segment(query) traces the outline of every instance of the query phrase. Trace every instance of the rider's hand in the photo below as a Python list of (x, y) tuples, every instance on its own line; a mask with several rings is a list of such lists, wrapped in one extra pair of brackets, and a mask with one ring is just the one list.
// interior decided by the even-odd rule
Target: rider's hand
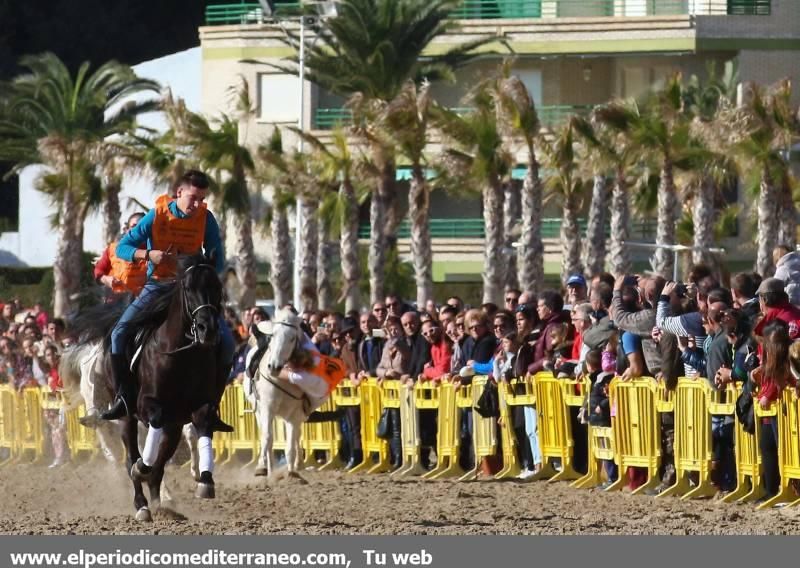
[(160, 264), (174, 255), (168, 251), (154, 250), (150, 250), (148, 256), (149, 260), (155, 265)]
[(122, 282), (118, 279), (111, 275), (105, 275), (100, 278), (100, 282), (105, 286), (109, 288), (116, 286), (122, 285)]

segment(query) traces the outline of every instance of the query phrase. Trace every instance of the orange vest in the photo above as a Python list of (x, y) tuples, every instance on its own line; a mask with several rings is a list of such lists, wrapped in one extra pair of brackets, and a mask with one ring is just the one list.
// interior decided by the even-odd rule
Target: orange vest
[(115, 284), (111, 289), (116, 293), (121, 293), (129, 291), (136, 297), (142, 289), (147, 279), (147, 263), (141, 260), (132, 262), (129, 262), (119, 258), (116, 254), (117, 240), (109, 245), (108, 252), (111, 265), (110, 275), (123, 283), (122, 285)]
[(337, 358), (327, 356), (320, 353), (315, 353), (315, 356), (319, 358), (319, 363), (310, 371), (314, 374), (322, 378), (328, 385), (328, 393), (329, 395), (346, 376), (346, 369), (343, 361)]
[[(203, 203), (199, 210), (192, 217), (180, 218), (172, 214), (168, 207), (173, 199), (169, 195), (162, 195), (156, 200), (155, 217), (152, 229), (152, 249), (164, 251), (169, 249), (171, 253), (179, 255), (188, 255), (200, 253), (205, 234), (207, 208)], [(156, 266), (152, 275), (156, 279), (176, 277), (176, 267), (174, 262), (163, 262)]]

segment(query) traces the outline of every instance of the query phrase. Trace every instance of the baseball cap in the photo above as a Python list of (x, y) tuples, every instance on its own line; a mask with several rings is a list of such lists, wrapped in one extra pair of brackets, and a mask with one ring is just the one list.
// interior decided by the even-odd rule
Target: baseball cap
[(770, 277), (763, 280), (757, 290), (757, 294), (759, 295), (772, 292), (783, 292), (785, 288), (785, 284), (783, 280), (774, 277)]
[(581, 286), (586, 287), (586, 280), (582, 275), (578, 274), (574, 274), (569, 277), (566, 284), (568, 286)]

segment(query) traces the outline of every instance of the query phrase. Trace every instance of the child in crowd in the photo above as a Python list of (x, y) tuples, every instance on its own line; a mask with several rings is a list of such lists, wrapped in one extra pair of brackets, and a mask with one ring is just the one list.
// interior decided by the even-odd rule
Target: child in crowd
[[(613, 372), (604, 370), (603, 363), (605, 351), (591, 350), (586, 357), (586, 369), (591, 381), (591, 389), (589, 399), (589, 424), (594, 427), (611, 427), (611, 412), (609, 396), (609, 385), (614, 376)], [(602, 460), (607, 479), (602, 488), (608, 487), (612, 483), (617, 480), (618, 474), (616, 463), (612, 460)]]
[[(66, 440), (65, 417), (63, 408), (60, 404), (58, 408), (45, 408), (44, 413), (44, 418), (50, 430), (54, 460), (49, 467), (56, 468), (68, 462), (68, 450)], [(58, 371), (59, 357), (58, 351), (55, 345), (50, 344), (45, 347), (44, 357), (47, 368), (47, 384), (49, 388), (48, 397), (55, 398), (64, 388)]]

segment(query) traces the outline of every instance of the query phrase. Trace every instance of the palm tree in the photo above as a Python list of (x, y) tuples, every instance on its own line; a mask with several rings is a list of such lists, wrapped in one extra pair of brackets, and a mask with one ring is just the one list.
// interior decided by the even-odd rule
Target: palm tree
[(591, 199), (587, 216), (587, 222), (586, 235), (583, 244), (583, 263), (588, 276), (593, 277), (603, 271), (605, 267), (606, 245), (605, 227), (608, 208), (609, 189), (605, 175), (596, 170), (593, 176)]
[(73, 76), (61, 60), (51, 52), (23, 57), (19, 64), (30, 72), (18, 76), (4, 88), (0, 108), (0, 158), (13, 163), (14, 173), (30, 165), (42, 165), (45, 169), (36, 186), (47, 194), (56, 209), (58, 244), (53, 267), (55, 283), (54, 314), (59, 317), (65, 315), (74, 308), (76, 295), (79, 290), (85, 219), (91, 209), (99, 203), (102, 192), (96, 172), (96, 164), (102, 162), (109, 151), (109, 138), (133, 131), (138, 114), (157, 108), (154, 100), (132, 101), (131, 96), (145, 92), (157, 92), (158, 84), (152, 81), (138, 78), (130, 67), (111, 60), (90, 73), (90, 63), (84, 62)]
[[(676, 241), (675, 231), (679, 213), (679, 203), (675, 180), (675, 171), (684, 165), (683, 154), (690, 142), (689, 122), (683, 111), (680, 74), (675, 74), (663, 89), (648, 96), (642, 104), (616, 101), (606, 106), (603, 111), (603, 119), (610, 127), (623, 134), (637, 147), (657, 164), (659, 171), (658, 206), (658, 219), (656, 235), (656, 245), (674, 245)], [(657, 248), (653, 258), (653, 268), (656, 273), (667, 278), (673, 277), (673, 255), (666, 248)]]
[[(425, 79), (432, 81), (453, 79), (453, 70), (475, 58), (476, 49), (496, 39), (485, 37), (475, 41), (459, 43), (443, 53), (422, 55), (434, 39), (455, 28), (455, 22), (447, 17), (459, 4), (459, 0), (344, 0), (337, 3), (337, 16), (326, 20), (323, 28), (317, 29), (317, 41), (305, 48), (304, 66), (307, 78), (328, 91), (348, 99), (358, 93), (358, 98), (348, 104), (354, 115), (354, 123), (359, 127), (356, 132), (370, 149), (376, 181), (371, 193), (371, 230), (369, 260), (371, 302), (382, 300), (384, 295), (384, 268), (386, 257), (387, 233), (392, 235), (399, 222), (399, 215), (387, 209), (396, 201), (396, 169), (392, 142), (379, 135), (375, 124), (387, 104), (398, 96), (409, 78), (418, 83)], [(297, 51), (288, 65), (277, 65), (277, 69), (297, 74), (299, 58), (299, 38), (290, 34), (285, 41)]]
[(326, 144), (313, 135), (294, 130), (307, 141), (313, 150), (321, 181), (338, 185), (338, 195), (334, 205), (329, 206), (330, 213), (321, 215), (325, 219), (331, 219), (334, 226), (338, 225), (340, 240), (340, 249), (342, 269), (342, 292), (337, 301), (345, 301), (345, 311), (358, 310), (361, 306), (361, 298), (359, 286), (361, 271), (358, 249), (359, 210), (359, 198), (354, 177), (362, 159), (356, 155), (348, 142), (345, 130), (337, 129), (332, 134), (331, 142)]
[(483, 302), (500, 303), (503, 291), (504, 259), (503, 210), (503, 180), (510, 170), (512, 158), (505, 144), (500, 128), (494, 94), (497, 88), (497, 80), (491, 79), (482, 82), (465, 98), (465, 104), (473, 109), (463, 116), (439, 106), (435, 107), (435, 122), (454, 146), (444, 150), (444, 168), (456, 183), (465, 187), (475, 187), (482, 192), (485, 231), (483, 285)]
[(545, 183), (549, 198), (558, 201), (562, 209), (562, 220), (560, 232), (562, 247), (562, 262), (561, 275), (562, 281), (566, 281), (570, 275), (583, 273), (583, 267), (581, 261), (581, 238), (578, 221), (578, 216), (581, 208), (585, 184), (578, 174), (578, 165), (576, 160), (573, 125), (569, 123), (555, 133), (555, 140), (542, 140), (541, 144), (545, 162), (554, 172)]
[[(217, 187), (222, 213), (231, 214), (235, 236), (236, 275), (240, 286), (240, 297), (236, 299), (241, 310), (256, 304), (257, 268), (253, 240), (253, 224), (248, 176), (256, 169), (251, 153), (242, 140), (246, 137), (240, 132), (239, 119), (223, 113), (211, 122), (200, 115), (184, 109), (171, 108), (167, 106), (165, 110), (167, 114), (179, 112), (185, 113), (175, 134), (177, 138), (204, 167), (214, 173), (219, 180)], [(239, 102), (239, 112), (243, 115), (249, 114), (251, 106), (246, 97), (246, 86), (239, 91), (244, 99)]]
[[(598, 107), (594, 112), (591, 121), (581, 117), (573, 117), (572, 124), (575, 134), (579, 136), (590, 156), (593, 169), (602, 170), (607, 169), (613, 173), (613, 184), (611, 190), (609, 256), (610, 271), (616, 275), (630, 273), (632, 266), (629, 253), (625, 243), (629, 238), (630, 204), (629, 193), (631, 170), (638, 158), (638, 150), (625, 136), (614, 131), (604, 124), (604, 107)], [(587, 240), (589, 234), (587, 228)]]
[[(741, 130), (735, 131), (734, 148), (738, 159), (742, 164), (746, 182), (758, 196), (758, 225), (756, 271), (765, 276), (773, 274), (772, 250), (779, 242), (780, 233), (792, 242), (791, 226), (796, 226), (794, 203), (789, 201), (789, 192), (778, 188), (789, 184), (781, 183), (788, 179), (787, 164), (783, 153), (791, 142), (790, 128), (786, 128), (788, 121), (783, 111), (787, 85), (779, 83), (766, 90), (754, 84), (747, 85), (747, 100), (743, 107), (728, 117), (727, 124), (741, 124)], [(785, 229), (779, 230), (782, 223)]]
[(503, 73), (504, 77), (496, 94), (503, 128), (510, 137), (522, 141), (525, 149), (526, 163), (526, 171), (521, 190), (521, 213), (522, 223), (518, 254), (520, 289), (527, 291), (541, 291), (544, 280), (544, 248), (541, 236), (543, 209), (543, 193), (536, 150), (536, 143), (539, 137), (540, 123), (537, 111), (532, 96), (518, 76), (510, 76), (507, 63)]
[(275, 128), (266, 144), (260, 145), (256, 153), (259, 159), (255, 177), (259, 182), (272, 186), (272, 201), (268, 221), (272, 246), (270, 268), (270, 280), (273, 290), (276, 306), (282, 306), (292, 302), (292, 255), (288, 216), (287, 211), (293, 202), (294, 189), (297, 179), (292, 172), (297, 169), (305, 169), (293, 167), (292, 158), (284, 155), (280, 128)]
[(518, 269), (518, 258), (514, 244), (517, 240), (519, 235), (519, 227), (521, 223), (521, 208), (522, 208), (520, 188), (514, 183), (513, 179), (509, 179), (504, 185), (504, 209), (503, 213), (504, 225), (504, 249), (509, 255), (509, 260), (505, 266), (504, 283), (505, 290), (520, 288)]
[(408, 200), (411, 225), (411, 253), (415, 277), (417, 306), (424, 306), (426, 301), (433, 298), (433, 254), (430, 227), (429, 211), (430, 205), (430, 188), (426, 180), (424, 151), (428, 143), (428, 125), (433, 101), (427, 81), (418, 89), (413, 81), (408, 81), (398, 96), (394, 98), (386, 108), (382, 118), (388, 133), (394, 138), (401, 153), (410, 161), (411, 173), (410, 188)]

